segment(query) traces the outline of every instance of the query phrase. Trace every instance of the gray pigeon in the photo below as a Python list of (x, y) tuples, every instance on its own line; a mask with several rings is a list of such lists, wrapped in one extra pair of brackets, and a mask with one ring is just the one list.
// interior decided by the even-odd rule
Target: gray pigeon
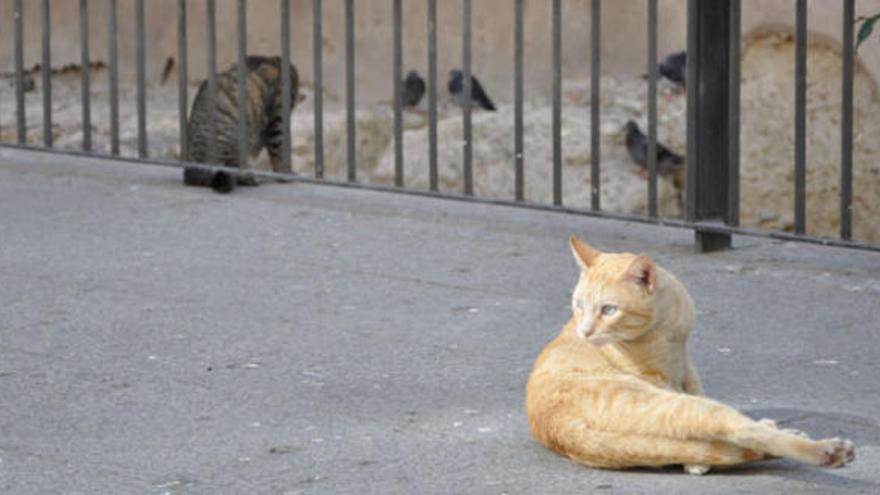
[(420, 76), (417, 71), (414, 70), (409, 72), (403, 82), (402, 95), (402, 103), (404, 107), (416, 107), (419, 103), (425, 93), (426, 87), (424, 80)]
[[(471, 78), (471, 94), (472, 105), (477, 105), (486, 110), (491, 111), (495, 111), (496, 107), (487, 95), (477, 78), (472, 73)], [(450, 71), (450, 79), (448, 83), (448, 90), (455, 98), (458, 104), (463, 107), (466, 99), (463, 89), (463, 73), (459, 70), (455, 69)]]
[[(648, 139), (646, 135), (641, 132), (638, 126), (634, 121), (631, 120), (626, 123), (626, 147), (630, 157), (634, 162), (647, 171), (648, 163)], [(683, 157), (673, 152), (658, 142), (656, 144), (657, 158), (656, 162), (657, 168), (658, 175), (667, 175), (673, 172), (681, 166), (684, 162)]]
[[(22, 92), (25, 93), (34, 91), (36, 87), (35, 81), (32, 75), (26, 72), (22, 72)], [(10, 81), (9, 85), (14, 88), (16, 83), (14, 76)]]
[(659, 74), (679, 86), (685, 87), (686, 83), (687, 59), (686, 52), (682, 51), (668, 55), (659, 65), (658, 70)]

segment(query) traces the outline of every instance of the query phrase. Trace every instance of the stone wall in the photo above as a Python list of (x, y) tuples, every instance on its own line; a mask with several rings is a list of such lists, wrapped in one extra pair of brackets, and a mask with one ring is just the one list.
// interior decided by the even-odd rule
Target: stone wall
[[(741, 221), (743, 225), (793, 230), (794, 176), (794, 45), (791, 34), (777, 31), (752, 35), (743, 53), (741, 102)], [(806, 201), (807, 232), (816, 235), (838, 236), (839, 232), (841, 61), (838, 45), (816, 40), (810, 43), (807, 50)], [(853, 235), (860, 240), (880, 241), (880, 141), (880, 98), (876, 85), (863, 68), (857, 67), (854, 82), (853, 203)]]

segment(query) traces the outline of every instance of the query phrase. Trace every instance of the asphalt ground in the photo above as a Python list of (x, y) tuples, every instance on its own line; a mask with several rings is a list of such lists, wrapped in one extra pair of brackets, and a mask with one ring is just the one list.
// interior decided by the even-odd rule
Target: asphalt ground
[[(297, 183), (241, 188), (229, 196), (182, 186), (178, 169), (0, 149), (0, 491), (12, 494), (159, 494), (318, 493), (397, 494), (880, 493), (880, 386), (880, 254), (737, 236), (734, 251), (695, 255), (692, 232), (573, 215)], [(524, 387), (533, 359), (567, 319), (576, 270), (566, 240), (573, 232), (601, 249), (646, 252), (679, 277), (691, 291), (699, 310), (690, 348), (708, 394), (758, 417), (770, 417), (818, 437), (845, 436), (857, 443), (857, 460), (846, 469), (823, 470), (786, 461), (775, 461), (699, 478), (672, 469), (617, 472), (586, 469), (543, 449), (530, 438), (523, 409)]]

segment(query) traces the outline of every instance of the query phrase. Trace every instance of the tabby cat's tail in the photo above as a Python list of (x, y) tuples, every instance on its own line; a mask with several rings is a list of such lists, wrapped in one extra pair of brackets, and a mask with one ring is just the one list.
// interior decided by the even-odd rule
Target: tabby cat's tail
[(219, 193), (229, 193), (236, 187), (236, 177), (229, 172), (208, 168), (189, 166), (184, 167), (184, 184), (190, 186), (207, 186)]

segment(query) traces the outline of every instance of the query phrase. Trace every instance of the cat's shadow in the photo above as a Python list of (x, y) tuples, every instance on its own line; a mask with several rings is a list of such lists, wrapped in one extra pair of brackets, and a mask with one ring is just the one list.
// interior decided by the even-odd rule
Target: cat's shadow
[(791, 460), (779, 459), (780, 460), (765, 461), (753, 463), (721, 470), (714, 471), (710, 476), (725, 476), (732, 477), (756, 475), (775, 476), (791, 480), (835, 488), (847, 487), (871, 493), (880, 493), (880, 483), (846, 476), (846, 468), (840, 471), (839, 475), (837, 471), (806, 466)]
[[(781, 478), (839, 489), (843, 487), (859, 490), (869, 493), (880, 493), (880, 483), (845, 476), (846, 468), (839, 475), (835, 471), (807, 466), (791, 460), (779, 459), (780, 460), (763, 461), (725, 468), (714, 469), (703, 478), (730, 477), (728, 478), (744, 477), (760, 475), (765, 476), (776, 476)], [(631, 468), (622, 472), (636, 474), (655, 475), (659, 473), (666, 475), (679, 476), (691, 478), (701, 478), (685, 473), (681, 465), (673, 465), (660, 468)]]

